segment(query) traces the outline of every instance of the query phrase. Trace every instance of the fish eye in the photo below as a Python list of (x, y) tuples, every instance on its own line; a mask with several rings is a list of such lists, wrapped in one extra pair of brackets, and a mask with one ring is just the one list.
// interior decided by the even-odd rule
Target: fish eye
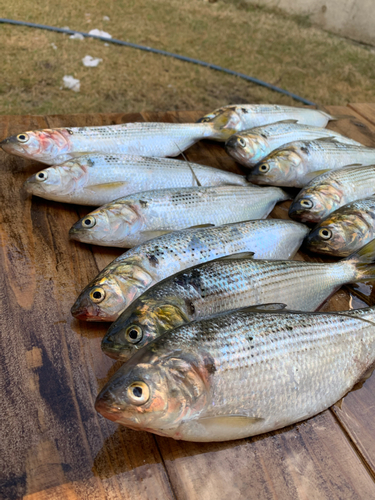
[(300, 205), (305, 208), (312, 208), (313, 206), (313, 202), (309, 199), (304, 199), (300, 200)]
[(46, 171), (42, 171), (36, 174), (36, 179), (41, 182), (46, 181), (48, 177), (48, 173)]
[(82, 226), (85, 228), (91, 228), (95, 226), (96, 222), (96, 221), (95, 217), (91, 216), (86, 216), (82, 221)]
[(127, 395), (131, 402), (135, 405), (142, 405), (148, 401), (150, 396), (150, 391), (148, 385), (142, 381), (136, 381), (129, 386), (127, 390)]
[(98, 287), (95, 287), (90, 293), (90, 297), (92, 301), (96, 303), (100, 303), (105, 297), (105, 292), (102, 288)]
[(200, 121), (201, 123), (205, 123), (210, 121), (210, 118), (206, 117), (204, 119), (203, 117)]
[(246, 146), (246, 142), (244, 138), (240, 137), (238, 139), (238, 143), (239, 143), (241, 147), (245, 148)]
[(327, 240), (331, 238), (332, 236), (332, 231), (330, 229), (326, 228), (323, 228), (319, 230), (319, 235), (322, 239)]
[(24, 143), (28, 141), (29, 140), (29, 136), (25, 133), (24, 133), (17, 135), (17, 140), (20, 142)]
[(125, 336), (126, 340), (130, 343), (135, 344), (141, 341), (143, 337), (143, 333), (141, 327), (140, 327), (136, 325), (131, 325), (126, 329)]
[(259, 171), (263, 173), (267, 173), (268, 172), (270, 168), (268, 164), (264, 163), (259, 166)]

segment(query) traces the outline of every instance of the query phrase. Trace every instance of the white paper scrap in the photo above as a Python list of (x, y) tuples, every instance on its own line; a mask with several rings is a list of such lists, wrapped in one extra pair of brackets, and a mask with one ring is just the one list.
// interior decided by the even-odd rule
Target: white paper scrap
[(69, 75), (65, 75), (63, 78), (63, 84), (65, 88), (70, 89), (76, 92), (79, 92), (80, 90), (80, 81), (79, 79), (75, 79), (73, 76)]
[(112, 38), (112, 36), (108, 33), (104, 31), (97, 29), (93, 29), (89, 31), (89, 33), (90, 35), (99, 36), (106, 38)]
[(68, 38), (73, 39), (83, 40), (84, 38), (85, 37), (81, 34), (79, 33), (75, 33)]
[(98, 66), (99, 63), (102, 62), (102, 59), (98, 58), (93, 58), (92, 56), (88, 55), (86, 55), (82, 60), (83, 65), (87, 67), (94, 67)]

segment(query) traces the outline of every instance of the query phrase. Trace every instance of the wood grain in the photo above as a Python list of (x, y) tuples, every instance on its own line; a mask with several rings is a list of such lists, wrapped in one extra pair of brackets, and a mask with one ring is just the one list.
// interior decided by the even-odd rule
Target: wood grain
[[(69, 310), (77, 294), (106, 265), (122, 251), (118, 249), (92, 247), (68, 240), (68, 230), (89, 208), (51, 202), (26, 195), (21, 185), (28, 176), (42, 168), (40, 164), (0, 153), (2, 167), (0, 235), (1, 241), (0, 266), (2, 281), (0, 352), (0, 387), (2, 391), (0, 429), (2, 439), (0, 443), (0, 498), (55, 499), (213, 499), (375, 499), (375, 485), (371, 474), (375, 461), (374, 403), (375, 391), (373, 378), (366, 382), (363, 388), (348, 395), (342, 405), (295, 426), (255, 438), (227, 443), (200, 444), (180, 442), (118, 427), (95, 413), (93, 403), (99, 389), (118, 366), (100, 352), (100, 342), (107, 325), (79, 322), (70, 316)], [(194, 121), (202, 114), (198, 112), (167, 113), (62, 115), (43, 117), (0, 117), (0, 138), (34, 128), (111, 124), (132, 121), (162, 121), (179, 122)], [(331, 123), (331, 127), (367, 145), (375, 145), (375, 124), (361, 116), (352, 108), (334, 107), (331, 112), (352, 117)], [(217, 142), (203, 141), (185, 152), (189, 160), (241, 173), (240, 169)], [(356, 299), (347, 289), (340, 289), (323, 307), (327, 310), (347, 309)], [(270, 216), (287, 218), (288, 201), (275, 208)], [(321, 260), (319, 256), (310, 256), (299, 251), (297, 259)]]

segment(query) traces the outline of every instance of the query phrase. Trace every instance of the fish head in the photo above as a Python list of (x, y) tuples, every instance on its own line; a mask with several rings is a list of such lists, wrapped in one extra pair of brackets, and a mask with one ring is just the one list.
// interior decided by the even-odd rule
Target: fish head
[(200, 412), (207, 403), (209, 380), (210, 374), (201, 358), (177, 348), (165, 349), (164, 336), (138, 352), (115, 373), (98, 395), (95, 406), (96, 410), (105, 417), (115, 422), (137, 430), (144, 430), (167, 436), (175, 436), (178, 429), (184, 420), (192, 418)]
[(212, 135), (210, 137), (221, 141), (225, 141), (231, 137), (235, 133), (240, 130), (242, 120), (241, 115), (238, 111), (237, 106), (232, 106), (228, 107), (223, 107), (216, 110), (206, 115), (198, 120), (197, 123), (207, 123), (211, 124), (213, 131)]
[(140, 349), (168, 331), (192, 320), (184, 311), (185, 307), (183, 300), (176, 297), (171, 297), (166, 300), (150, 299), (144, 296), (132, 303), (110, 327), (107, 333), (102, 340), (102, 350), (108, 355), (116, 359), (120, 359), (126, 361)]
[(325, 203), (326, 200), (321, 196), (319, 192), (304, 192), (301, 196), (296, 198), (292, 203), (289, 209), (289, 217), (295, 220), (305, 223), (318, 223), (327, 216), (330, 212)]
[(78, 319), (89, 321), (115, 321), (124, 310), (142, 293), (153, 284), (153, 277), (139, 265), (130, 262), (115, 262), (110, 265), (82, 291), (71, 309), (71, 314)]
[(70, 137), (72, 132), (68, 129), (45, 129), (41, 130), (24, 132), (20, 134), (12, 136), (0, 142), (2, 149), (8, 153), (23, 157), (40, 161), (46, 163), (53, 163), (53, 159), (59, 155), (68, 153), (71, 149), (71, 141)]
[(141, 217), (133, 207), (127, 203), (113, 202), (97, 209), (91, 212), (73, 225), (69, 232), (70, 238), (79, 241), (87, 243), (99, 244), (103, 243), (108, 246), (110, 244), (120, 244), (130, 236), (136, 234), (140, 229), (142, 222)]
[(74, 161), (69, 160), (63, 164), (49, 167), (33, 175), (26, 180), (24, 187), (28, 193), (40, 196), (46, 196), (50, 195), (59, 196), (66, 196), (82, 189), (88, 182), (89, 176), (88, 165), (83, 161)]
[(231, 156), (241, 164), (247, 166), (253, 166), (263, 158), (266, 156), (267, 146), (266, 138), (260, 135), (247, 133), (249, 134), (236, 134), (229, 138), (225, 144), (226, 149), (229, 155)]
[(348, 256), (366, 243), (365, 239), (369, 228), (365, 220), (355, 214), (334, 214), (323, 221), (315, 228), (311, 232), (307, 237), (305, 241), (307, 248), (315, 252), (339, 256)]
[(293, 150), (285, 149), (270, 154), (251, 169), (248, 180), (257, 184), (266, 184), (282, 186), (294, 186), (293, 182), (298, 174), (297, 171), (302, 162), (301, 157)]

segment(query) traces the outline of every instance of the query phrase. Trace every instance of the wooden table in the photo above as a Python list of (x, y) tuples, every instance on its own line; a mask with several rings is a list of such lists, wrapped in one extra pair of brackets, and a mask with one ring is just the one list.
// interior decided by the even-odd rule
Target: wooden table
[[(1, 204), (0, 375), (0, 499), (26, 498), (30, 500), (59, 499), (176, 499), (181, 500), (262, 499), (375, 499), (375, 377), (370, 378), (361, 389), (348, 394), (343, 402), (307, 421), (272, 433), (232, 442), (202, 444), (182, 442), (120, 427), (98, 415), (94, 409), (94, 401), (99, 390), (120, 365), (101, 353), (100, 343), (108, 325), (80, 322), (71, 317), (70, 308), (79, 292), (103, 267), (120, 254), (121, 250), (93, 247), (68, 240), (68, 229), (79, 217), (88, 212), (88, 208), (51, 202), (28, 195), (21, 187), (27, 177), (42, 168), (40, 164), (1, 153)], [(175, 113), (109, 114), (34, 116), (4, 116), (0, 118), (0, 138), (35, 128), (112, 124), (133, 121), (160, 121), (183, 122), (194, 121), (202, 114), (197, 112)], [(354, 104), (347, 107), (328, 107), (328, 112), (349, 116), (328, 126), (375, 148), (375, 105)], [(218, 143), (204, 142), (193, 147), (185, 154), (191, 161), (239, 172), (238, 168)], [(350, 304), (361, 308), (365, 305), (345, 288), (335, 294), (325, 306), (327, 310), (347, 310)], [(288, 202), (277, 207), (271, 216), (287, 218)], [(301, 259), (313, 259), (299, 253)], [(368, 300), (375, 303), (373, 293)]]

